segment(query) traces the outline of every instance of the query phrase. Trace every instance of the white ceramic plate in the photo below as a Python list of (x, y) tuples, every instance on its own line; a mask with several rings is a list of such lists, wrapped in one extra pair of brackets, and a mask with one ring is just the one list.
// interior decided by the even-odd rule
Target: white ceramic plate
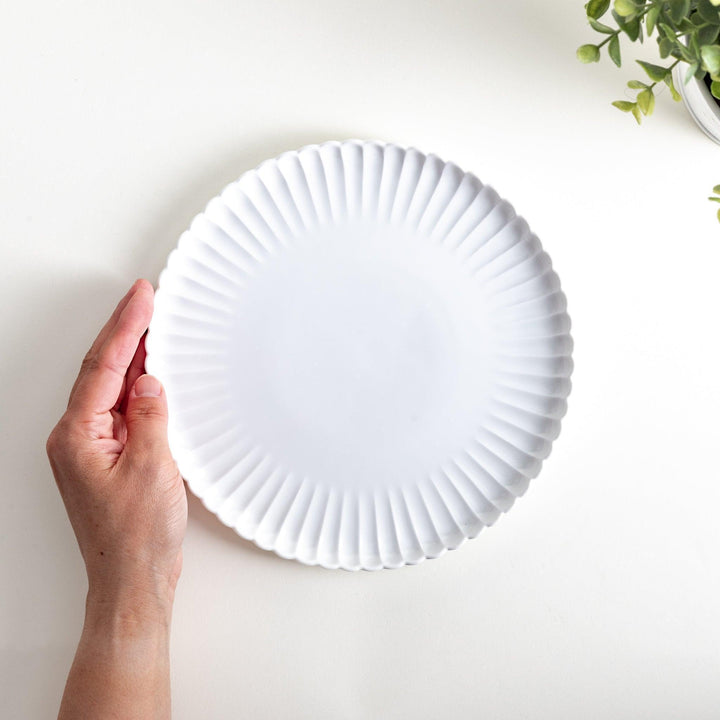
[(558, 434), (570, 387), (572, 341), (566, 302), (550, 260), (524, 220), (489, 186), (438, 157), (379, 142), (347, 141), (307, 147), (266, 162), (227, 187), (192, 221), (161, 275), (148, 340), (147, 369), (165, 383), (170, 409), (170, 444), (177, 463), (191, 490), (225, 523), (261, 547), (305, 563), (348, 569), (395, 567), (443, 554), (493, 523), (526, 490)]

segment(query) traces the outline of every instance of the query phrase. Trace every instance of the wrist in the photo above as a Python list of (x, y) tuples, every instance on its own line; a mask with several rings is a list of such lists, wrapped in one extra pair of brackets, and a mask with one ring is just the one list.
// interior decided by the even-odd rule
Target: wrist
[[(87, 678), (95, 678), (98, 689), (102, 683), (102, 690), (96, 691), (108, 702), (107, 712), (112, 712), (130, 702), (134, 711), (141, 707), (147, 708), (147, 712), (138, 712), (138, 717), (169, 717), (169, 655), (171, 603), (160, 602), (136, 591), (119, 593), (106, 593), (94, 588), (87, 595), (85, 621), (71, 676), (75, 675), (75, 683), (87, 682)], [(62, 705), (71, 708), (67, 717), (85, 717), (88, 707), (74, 707), (75, 700), (67, 689)]]
[(91, 584), (86, 601), (85, 628), (91, 632), (97, 631), (107, 636), (117, 636), (127, 638), (158, 637), (169, 634), (172, 611), (172, 593), (168, 592), (149, 590), (132, 587), (111, 588)]

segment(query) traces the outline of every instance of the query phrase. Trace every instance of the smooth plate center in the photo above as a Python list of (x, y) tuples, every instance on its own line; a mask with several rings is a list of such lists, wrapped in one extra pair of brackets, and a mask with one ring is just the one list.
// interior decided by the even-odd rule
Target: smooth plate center
[(231, 382), (234, 402), (253, 424), (253, 435), (288, 471), (336, 483), (341, 477), (352, 483), (373, 484), (417, 480), (418, 473), (426, 474), (456, 446), (461, 447), (480, 419), (471, 415), (485, 386), (489, 326), (478, 289), (455, 258), (423, 236), (404, 234), (389, 226), (331, 228), (269, 258), (251, 278), (240, 296), (231, 354), (236, 373)]

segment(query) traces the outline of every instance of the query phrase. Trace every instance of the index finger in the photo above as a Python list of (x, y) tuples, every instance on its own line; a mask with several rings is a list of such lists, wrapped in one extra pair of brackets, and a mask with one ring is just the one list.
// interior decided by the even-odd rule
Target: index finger
[[(107, 338), (115, 327), (122, 312), (140, 284), (148, 282), (139, 278), (131, 287), (117, 305), (112, 314), (98, 334), (86, 356), (87, 360), (98, 352)], [(81, 375), (76, 380), (69, 395), (68, 408), (72, 402), (72, 398), (75, 393)]]
[(121, 391), (124, 378), (140, 341), (152, 317), (154, 292), (149, 282), (138, 283), (135, 291), (129, 298), (112, 328), (107, 333), (102, 343), (91, 349), (82, 364), (68, 408), (89, 416), (108, 412), (114, 406)]

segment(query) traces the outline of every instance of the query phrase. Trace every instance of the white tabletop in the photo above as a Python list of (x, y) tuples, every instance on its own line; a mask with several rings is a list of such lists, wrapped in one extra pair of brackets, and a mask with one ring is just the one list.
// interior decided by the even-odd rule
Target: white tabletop
[(610, 106), (640, 69), (616, 69), (608, 61), (588, 67), (576, 63), (574, 47), (591, 39), (580, 0), (489, 2), (348, 1), (56, 3), (6, 3), (0, 28), (0, 223), (1, 365), (0, 456), (3, 460), (0, 716), (6, 719), (51, 717), (56, 710), (82, 622), (86, 576), (45, 457), (44, 440), (62, 410), (80, 359), (115, 302), (138, 275), (154, 281), (184, 227), (224, 185), (262, 160), (309, 143), (352, 137), (382, 139), (436, 153), (474, 172), (509, 199), (540, 236), (564, 284), (576, 342), (574, 388), (562, 434), (539, 477), (509, 515), (460, 549), (420, 566), (374, 573), (329, 571), (279, 559), (240, 539), (192, 498), (172, 638), (174, 718), (337, 719), (488, 717), (497, 720), (587, 718), (712, 718), (720, 711), (720, 624), (718, 618), (720, 533), (718, 332), (720, 228), (706, 195), (720, 179), (720, 152), (665, 93), (643, 128)]

